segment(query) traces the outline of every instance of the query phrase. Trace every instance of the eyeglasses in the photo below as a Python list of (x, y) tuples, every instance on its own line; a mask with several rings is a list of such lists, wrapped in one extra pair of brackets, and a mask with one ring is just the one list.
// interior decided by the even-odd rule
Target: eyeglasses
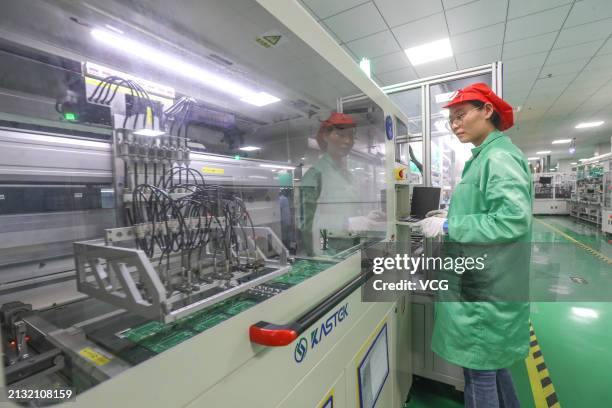
[(450, 129), (452, 130), (453, 125), (456, 121), (458, 124), (458, 126), (462, 125), (464, 119), (471, 111), (478, 110), (482, 109), (482, 107), (474, 107), (474, 108), (460, 113), (454, 117), (449, 117), (447, 123)]

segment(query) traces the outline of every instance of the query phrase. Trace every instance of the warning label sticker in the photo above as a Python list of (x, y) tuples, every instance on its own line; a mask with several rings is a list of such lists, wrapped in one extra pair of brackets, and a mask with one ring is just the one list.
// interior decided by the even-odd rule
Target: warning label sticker
[(259, 36), (255, 39), (258, 44), (265, 48), (271, 48), (276, 47), (281, 45), (287, 41), (286, 37), (280, 32), (275, 30), (271, 30)]

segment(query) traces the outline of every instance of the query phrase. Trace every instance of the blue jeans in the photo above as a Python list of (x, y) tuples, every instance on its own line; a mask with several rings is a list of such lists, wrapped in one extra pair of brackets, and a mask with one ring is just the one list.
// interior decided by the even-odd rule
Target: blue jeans
[(465, 407), (470, 408), (516, 408), (520, 407), (517, 395), (512, 380), (510, 372), (506, 369), (492, 370), (479, 370), (464, 368), (465, 387), (464, 392)]

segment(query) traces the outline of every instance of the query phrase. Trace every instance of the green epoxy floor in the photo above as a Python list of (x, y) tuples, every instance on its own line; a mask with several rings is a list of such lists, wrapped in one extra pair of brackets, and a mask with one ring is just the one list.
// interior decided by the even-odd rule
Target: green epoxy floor
[[(565, 408), (602, 407), (612, 407), (612, 266), (539, 222), (534, 222), (531, 278), (532, 306), (531, 319), (561, 406)], [(577, 221), (569, 217), (551, 216), (536, 217), (607, 257), (612, 259), (612, 244), (595, 226)], [(407, 408), (436, 407), (446, 408), (461, 407), (460, 397), (450, 389), (421, 380), (415, 382)], [(522, 407), (530, 408), (535, 406), (525, 365), (522, 361), (514, 365), (511, 369)], [(571, 277), (583, 279), (587, 283), (576, 283)]]

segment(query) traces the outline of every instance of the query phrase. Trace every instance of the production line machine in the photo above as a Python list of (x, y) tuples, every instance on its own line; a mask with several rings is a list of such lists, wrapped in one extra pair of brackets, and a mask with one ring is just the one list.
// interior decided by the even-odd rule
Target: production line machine
[[(73, 407), (143, 406), (156, 407), (402, 407), (412, 382), (410, 302), (408, 293), (391, 302), (364, 303), (361, 292), (366, 249), (378, 244), (390, 253), (405, 250), (399, 239), (410, 241), (410, 233), (396, 231), (395, 220), (379, 219), (395, 212), (394, 168), (394, 134), (401, 112), (356, 66), (297, 2), (286, 5), (240, 0), (259, 25), (280, 27), (279, 47), (289, 41), (291, 52), (308, 55), (308, 64), (336, 78), (333, 87), (316, 75), (305, 83), (292, 78), (281, 83), (271, 81), (299, 70), (279, 57), (259, 56), (261, 42), (275, 39), (270, 32), (254, 44), (249, 36), (236, 38), (233, 47), (249, 49), (241, 60), (212, 46), (224, 32), (206, 27), (206, 47), (175, 27), (189, 23), (190, 12), (223, 23), (238, 32), (246, 28), (235, 17), (236, 3), (206, 0), (206, 8), (163, 16), (165, 6), (149, 14), (135, 3), (94, 0), (85, 6), (66, 1), (25, 0), (25, 4), (8, 7), (2, 19), (1, 62), (18, 79), (0, 83), (0, 316), (3, 359), (0, 377), (7, 395), (0, 404), (29, 406), (62, 404)], [(340, 198), (323, 204), (337, 206), (337, 217), (363, 221), (358, 229), (333, 230), (333, 240), (347, 242), (340, 250), (327, 249), (327, 231), (306, 231), (302, 178), (325, 154), (315, 139), (321, 122), (337, 109), (353, 116), (356, 122), (355, 141), (346, 164), (362, 200), (349, 215)], [(181, 79), (165, 72), (164, 61), (143, 61), (137, 51), (124, 57), (101, 51), (97, 43), (123, 32), (124, 50), (134, 50), (131, 41), (151, 42), (164, 35), (164, 50), (198, 62), (196, 67), (242, 83), (229, 91), (275, 86), (282, 99), (260, 92), (240, 98), (215, 86), (206, 89), (194, 74)], [(365, 88), (369, 97), (342, 105), (340, 96), (354, 91)], [(303, 234), (314, 233), (317, 253), (313, 256), (302, 249)], [(320, 52), (301, 40), (307, 32), (321, 37)], [(62, 95), (49, 102), (49, 85), (59, 81)], [(363, 227), (371, 212), (379, 213), (375, 228)], [(205, 58), (185, 53), (185, 43)], [(26, 21), (46, 21), (41, 25), (19, 24)], [(266, 63), (278, 57), (274, 70)]]

